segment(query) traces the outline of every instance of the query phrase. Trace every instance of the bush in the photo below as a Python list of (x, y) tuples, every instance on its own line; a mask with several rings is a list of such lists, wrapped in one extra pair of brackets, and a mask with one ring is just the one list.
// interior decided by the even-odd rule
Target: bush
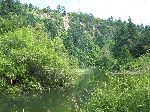
[(144, 55), (133, 60), (127, 63), (124, 68), (127, 70), (128, 70), (141, 74), (145, 73), (150, 74), (150, 53), (146, 53), (148, 54), (144, 54)]
[(91, 96), (86, 104), (84, 102), (84, 105), (81, 109), (80, 107), (80, 111), (85, 112), (127, 112), (136, 112), (141, 111), (146, 112), (150, 109), (149, 104), (150, 106), (150, 94), (149, 96), (150, 90), (150, 77), (145, 75), (139, 76), (135, 76), (127, 75), (117, 76), (107, 75), (108, 79), (108, 81), (99, 81), (94, 83), (97, 83), (97, 86), (95, 86), (94, 90), (91, 94)]
[(70, 61), (67, 54), (65, 49), (61, 40), (57, 38), (53, 40), (49, 40), (44, 33), (40, 32), (36, 32), (35, 30), (26, 28), (22, 28), (13, 32), (9, 32), (4, 35), (5, 36), (0, 36), (0, 74), (1, 82), (2, 80), (5, 84), (1, 86), (2, 90), (7, 90), (11, 88), (18, 87), (19, 87), (20, 91), (27, 91), (33, 89), (42, 89), (43, 87), (50, 88), (54, 87), (54, 88), (60, 85), (65, 87), (66, 86), (70, 85), (72, 76), (70, 70)]

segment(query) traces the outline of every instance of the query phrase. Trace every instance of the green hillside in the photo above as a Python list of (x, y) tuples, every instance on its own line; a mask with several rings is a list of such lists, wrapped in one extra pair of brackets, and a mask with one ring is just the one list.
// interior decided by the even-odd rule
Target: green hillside
[(75, 100), (71, 100), (74, 110), (74, 111), (89, 112), (146, 112), (150, 111), (150, 58), (150, 25), (138, 25), (133, 23), (131, 18), (129, 17), (128, 21), (117, 20), (111, 17), (106, 20), (98, 18), (96, 18), (91, 14), (79, 12), (66, 12), (65, 7), (60, 4), (55, 11), (49, 7), (41, 9), (31, 4), (22, 4), (17, 0), (0, 0), (0, 93), (4, 95), (7, 94), (23, 94), (31, 92), (40, 92), (50, 90), (57, 90), (60, 92), (69, 92)]

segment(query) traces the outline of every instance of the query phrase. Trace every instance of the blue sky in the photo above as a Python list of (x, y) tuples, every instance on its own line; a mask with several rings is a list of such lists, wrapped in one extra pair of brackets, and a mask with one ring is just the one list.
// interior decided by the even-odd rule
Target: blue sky
[(106, 19), (111, 16), (112, 16), (117, 19), (120, 18), (123, 20), (127, 20), (129, 17), (129, 15), (132, 19), (134, 23), (139, 24), (143, 23), (145, 26), (146, 24), (150, 25), (150, 13), (149, 15), (150, 7), (150, 0), (19, 0), (23, 3), (32, 3), (32, 4), (41, 8), (43, 8), (49, 6), (53, 9), (56, 9), (57, 5), (61, 5), (65, 6), (67, 12), (76, 12), (80, 11), (84, 12), (91, 13), (96, 17), (103, 18), (101, 19)]

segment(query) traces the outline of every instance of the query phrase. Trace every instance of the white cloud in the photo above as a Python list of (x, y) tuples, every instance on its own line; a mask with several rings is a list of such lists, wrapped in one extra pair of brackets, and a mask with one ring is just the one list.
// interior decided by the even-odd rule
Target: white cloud
[(46, 3), (53, 8), (55, 8), (60, 4), (65, 6), (67, 11), (79, 11), (79, 9), (83, 12), (91, 13), (97, 17), (106, 19), (111, 16), (112, 16), (115, 18), (119, 18), (119, 17), (123, 19), (123, 20), (127, 20), (130, 15), (134, 22), (139, 24), (141, 23), (145, 24), (149, 24), (150, 22), (150, 16), (148, 13), (150, 9), (150, 1), (148, 0), (42, 0)]
[(48, 4), (46, 5), (49, 6), (53, 8), (56, 8), (57, 5), (55, 1), (53, 0), (42, 0), (46, 3), (44, 4)]

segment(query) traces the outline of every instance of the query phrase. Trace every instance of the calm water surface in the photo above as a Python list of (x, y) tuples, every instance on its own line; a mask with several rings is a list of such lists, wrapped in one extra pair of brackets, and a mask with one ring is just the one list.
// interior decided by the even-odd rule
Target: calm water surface
[(55, 91), (51, 92), (46, 92), (35, 94), (36, 93), (32, 94), (32, 93), (24, 95), (5, 95), (1, 95), (0, 100), (0, 112), (71, 112), (73, 111), (72, 108), (71, 98), (69, 94), (67, 93), (66, 93)]

